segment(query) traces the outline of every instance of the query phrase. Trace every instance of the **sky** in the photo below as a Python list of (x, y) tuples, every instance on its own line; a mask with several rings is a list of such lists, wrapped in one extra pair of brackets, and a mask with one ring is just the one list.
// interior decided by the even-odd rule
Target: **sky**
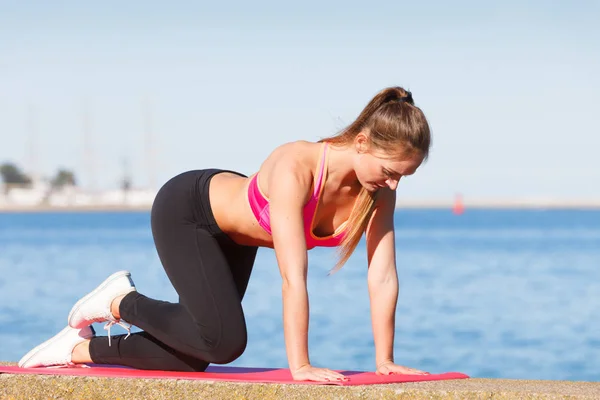
[(445, 201), (460, 193), (467, 199), (600, 200), (600, 124), (597, 113), (600, 106), (600, 1), (527, 2), (433, 1), (305, 1), (292, 3), (277, 1), (170, 1), (86, 2), (64, 1), (0, 1), (0, 162), (14, 162), (30, 173), (50, 177), (60, 168), (74, 169), (81, 187), (98, 190), (117, 187), (125, 172), (131, 173), (135, 187), (159, 186), (174, 175), (190, 169), (221, 168), (252, 174), (275, 147), (294, 140), (314, 141), (335, 134), (352, 121), (379, 90), (396, 84), (412, 91), (416, 104), (424, 111), (432, 128), (433, 142), (429, 160), (414, 175), (399, 184), (398, 199)]

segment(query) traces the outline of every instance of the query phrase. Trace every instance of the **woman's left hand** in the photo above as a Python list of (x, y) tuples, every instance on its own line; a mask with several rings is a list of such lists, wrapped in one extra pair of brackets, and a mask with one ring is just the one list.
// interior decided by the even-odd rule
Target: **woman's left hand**
[(377, 368), (376, 374), (379, 375), (401, 374), (412, 375), (428, 375), (431, 373), (423, 371), (394, 364), (393, 362), (381, 363)]

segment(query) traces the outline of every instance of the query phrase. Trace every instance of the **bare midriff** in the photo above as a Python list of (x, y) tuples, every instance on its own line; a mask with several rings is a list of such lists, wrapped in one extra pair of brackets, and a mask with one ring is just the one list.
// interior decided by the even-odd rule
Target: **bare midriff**
[(227, 172), (216, 174), (211, 180), (209, 191), (209, 195), (211, 207), (216, 221), (221, 230), (229, 236), (232, 240), (241, 245), (269, 247), (273, 247), (272, 237), (259, 225), (251, 210), (247, 195), (249, 179)]

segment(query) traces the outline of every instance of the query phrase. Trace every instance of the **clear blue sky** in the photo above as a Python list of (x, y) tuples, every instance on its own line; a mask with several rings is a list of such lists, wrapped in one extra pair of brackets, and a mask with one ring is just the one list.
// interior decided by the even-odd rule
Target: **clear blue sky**
[[(444, 200), (461, 191), (466, 198), (515, 198), (600, 199), (600, 75), (600, 1), (557, 2), (512, 1), (490, 4), (478, 1), (430, 2), (379, 1), (369, 4), (364, 1), (245, 2), (139, 1), (118, 2), (32, 1), (0, 1), (0, 161), (13, 161), (49, 176), (60, 166), (75, 169), (82, 185), (103, 188), (115, 187), (123, 171), (123, 158), (127, 156), (137, 186), (147, 185), (151, 174), (146, 162), (142, 108), (146, 103), (151, 111), (156, 150), (155, 177), (158, 184), (187, 169), (218, 167), (253, 173), (275, 145), (298, 139), (315, 140), (330, 135), (352, 121), (368, 100), (384, 86), (401, 85), (409, 89), (430, 120), (435, 139), (429, 162), (399, 187), (401, 198)], [(84, 108), (89, 109), (93, 152), (84, 152), (82, 117)], [(34, 148), (29, 145), (31, 121), (36, 125)]]

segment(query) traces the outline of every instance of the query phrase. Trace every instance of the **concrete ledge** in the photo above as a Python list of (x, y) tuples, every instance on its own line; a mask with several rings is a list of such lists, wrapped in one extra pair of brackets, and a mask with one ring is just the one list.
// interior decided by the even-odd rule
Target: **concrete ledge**
[[(7, 399), (150, 399), (175, 399), (179, 400), (194, 399), (259, 399), (263, 400), (280, 399), (290, 400), (303, 399), (337, 400), (350, 399), (501, 399), (600, 399), (600, 382), (536, 381), (496, 379), (467, 379), (443, 381), (345, 387), (302, 385), (287, 385), (156, 379), (104, 378), (37, 375), (20, 375), (0, 374), (0, 399)], [(2, 363), (7, 366), (15, 363)]]

